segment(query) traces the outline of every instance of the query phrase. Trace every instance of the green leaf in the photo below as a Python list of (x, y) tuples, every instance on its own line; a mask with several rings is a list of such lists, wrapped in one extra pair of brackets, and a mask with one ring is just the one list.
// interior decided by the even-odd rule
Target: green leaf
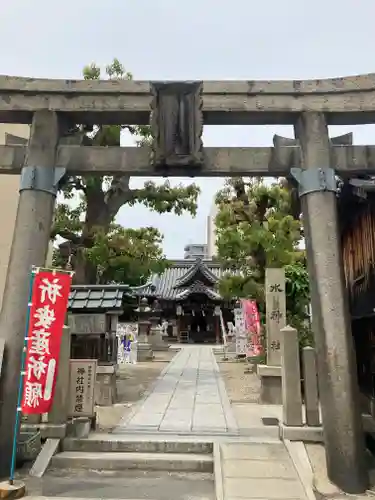
[(288, 321), (301, 332), (301, 343), (310, 343), (312, 338), (306, 311), (310, 301), (309, 282), (303, 250), (299, 248), (303, 228), (299, 216), (292, 202), (292, 192), (287, 182), (283, 180), (270, 185), (264, 183), (262, 179), (254, 179), (246, 180), (237, 178), (226, 180), (224, 188), (216, 194), (216, 205), (218, 210), (216, 218), (216, 241), (218, 253), (217, 258), (222, 266), (233, 271), (221, 279), (219, 286), (220, 291), (226, 298), (241, 297), (249, 297), (257, 300), (261, 312), (265, 310), (264, 281), (266, 267), (284, 267), (286, 274), (286, 286)]

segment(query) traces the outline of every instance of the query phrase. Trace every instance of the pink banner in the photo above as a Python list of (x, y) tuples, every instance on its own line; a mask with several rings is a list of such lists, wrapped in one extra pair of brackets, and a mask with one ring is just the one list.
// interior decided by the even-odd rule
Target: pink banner
[(248, 337), (246, 357), (254, 357), (258, 356), (262, 354), (261, 335), (261, 329), (260, 318), (258, 308), (255, 300), (241, 299), (243, 312), (245, 321), (245, 327)]

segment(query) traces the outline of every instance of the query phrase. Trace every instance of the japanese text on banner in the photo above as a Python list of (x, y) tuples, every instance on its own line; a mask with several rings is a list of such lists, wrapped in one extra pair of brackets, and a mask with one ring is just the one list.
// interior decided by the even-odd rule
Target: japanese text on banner
[(256, 301), (247, 299), (242, 299), (242, 305), (244, 312), (245, 326), (247, 334), (247, 344), (246, 353), (247, 357), (256, 357), (262, 355), (261, 332), (260, 318), (259, 314)]
[(21, 409), (24, 414), (41, 414), (49, 412), (52, 405), (57, 372), (62, 334), (72, 279), (70, 274), (50, 271), (40, 271), (34, 275), (30, 312), (25, 369), (22, 404)]

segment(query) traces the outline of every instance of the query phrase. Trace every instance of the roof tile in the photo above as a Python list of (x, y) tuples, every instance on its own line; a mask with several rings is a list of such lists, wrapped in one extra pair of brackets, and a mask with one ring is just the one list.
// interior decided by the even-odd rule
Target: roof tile
[[(160, 276), (156, 275), (152, 276), (147, 284), (141, 287), (132, 288), (133, 294), (140, 296), (145, 296), (156, 297), (168, 300), (176, 300), (178, 295), (188, 288), (176, 288), (179, 279), (180, 279), (188, 273), (190, 269), (196, 265), (196, 261), (183, 260), (174, 262), (172, 266), (164, 271)], [(209, 261), (201, 261), (210, 273), (206, 275), (212, 274), (218, 281), (226, 271), (221, 268), (220, 264)]]
[(103, 311), (122, 311), (122, 300), (125, 293), (130, 292), (130, 288), (126, 285), (75, 285), (77, 286), (72, 286), (68, 303), (68, 309), (76, 311), (79, 310), (87, 310), (94, 311), (98, 310)]

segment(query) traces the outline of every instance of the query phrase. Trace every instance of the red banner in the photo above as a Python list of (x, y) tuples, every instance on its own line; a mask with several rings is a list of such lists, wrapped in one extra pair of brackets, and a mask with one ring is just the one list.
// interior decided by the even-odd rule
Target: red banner
[(247, 349), (246, 357), (256, 357), (262, 354), (262, 348), (260, 334), (261, 336), (261, 329), (260, 318), (256, 302), (255, 300), (251, 300), (243, 299), (242, 304), (245, 322), (245, 328), (248, 336)]
[(51, 409), (53, 399), (58, 366), (62, 333), (65, 319), (72, 278), (71, 274), (54, 271), (39, 271), (34, 276), (32, 292), (27, 340), (27, 350), (25, 364), (25, 369), (22, 404), (21, 408), (23, 414), (39, 414), (48, 413)]

